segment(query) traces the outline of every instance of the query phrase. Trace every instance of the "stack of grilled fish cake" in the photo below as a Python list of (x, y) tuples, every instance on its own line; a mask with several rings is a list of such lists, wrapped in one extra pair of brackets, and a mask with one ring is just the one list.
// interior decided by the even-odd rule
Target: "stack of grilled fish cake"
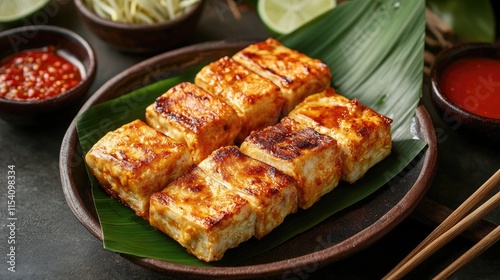
[(202, 88), (216, 96), (228, 104), (236, 111), (242, 122), (242, 127), (236, 139), (236, 143), (241, 143), (251, 132), (277, 123), (285, 100), (280, 92), (280, 88), (268, 80), (258, 75), (229, 57), (224, 57), (219, 60), (212, 63), (203, 68), (195, 77), (195, 83)]
[[(89, 152), (87, 161), (91, 171), (105, 188), (132, 190), (143, 200), (149, 199), (149, 215), (142, 215), (155, 227), (173, 238), (198, 258), (207, 262), (219, 260), (226, 251), (253, 237), (263, 238), (299, 208), (307, 209), (338, 185), (340, 180), (352, 183), (361, 177), (374, 164), (387, 156), (391, 149), (390, 120), (353, 100), (339, 98), (330, 87), (331, 73), (324, 63), (282, 45), (273, 38), (249, 46), (231, 57), (224, 57), (204, 67), (195, 78), (195, 83), (184, 82), (170, 89), (146, 109), (146, 122), (152, 127), (185, 148), (180, 154), (190, 153), (192, 162), (184, 161), (173, 168), (157, 170), (154, 160), (145, 161), (145, 167), (130, 175), (140, 178), (164, 172), (171, 175), (169, 181), (160, 182), (162, 187), (153, 192), (140, 192), (129, 186), (134, 182), (128, 178), (111, 178), (105, 175), (109, 170), (102, 168), (117, 160), (124, 163), (115, 168), (126, 170), (130, 166), (115, 155), (122, 154), (120, 150), (137, 149), (134, 145), (118, 145), (114, 142), (101, 139), (94, 147), (111, 146), (98, 153)], [(118, 137), (127, 137), (128, 133), (143, 133), (120, 128), (113, 133)], [(116, 191), (114, 197), (131, 206), (122, 192)], [(135, 141), (142, 142), (144, 138), (137, 136)]]
[(210, 156), (199, 164), (199, 167), (219, 182), (245, 199), (250, 203), (257, 215), (254, 236), (259, 239), (271, 232), (274, 228), (281, 224), (287, 215), (296, 212), (297, 208), (297, 188), (295, 180), (281, 171), (265, 163), (245, 155), (236, 146), (227, 146), (217, 150)]
[(306, 97), (310, 95), (321, 91), (330, 85), (332, 76), (330, 70), (326, 64), (319, 60), (307, 56), (295, 50), (289, 49), (276, 40), (271, 39), (251, 45), (235, 54), (233, 58), (249, 69), (271, 81), (281, 88), (281, 93), (285, 99), (285, 103), (281, 114), (285, 116), (299, 103)]
[(157, 98), (155, 102), (146, 108), (146, 121), (152, 127), (162, 132), (187, 146), (191, 154), (194, 163), (198, 163), (205, 158), (214, 150), (221, 146), (229, 145), (233, 144), (235, 139), (241, 130), (241, 121), (234, 109), (221, 100), (196, 85), (189, 82), (184, 82), (171, 88), (164, 94)]
[(347, 182), (353, 183), (360, 179), (368, 170), (371, 167), (389, 155), (392, 148), (392, 140), (390, 130), (390, 126), (392, 120), (376, 112), (372, 109), (363, 105), (356, 99), (351, 100), (336, 93), (333, 88), (327, 88), (326, 90), (308, 97), (296, 107), (288, 116), (305, 126), (313, 128), (320, 133), (324, 134), (336, 139), (341, 151), (343, 166), (343, 170), (342, 179)]
[(220, 259), (229, 248), (235, 247), (253, 236), (255, 229), (256, 212), (252, 209), (251, 204), (236, 193), (226, 187), (203, 171), (195, 164), (186, 174), (173, 182), (161, 191), (151, 196), (150, 221), (151, 225), (170, 236), (198, 258), (208, 262)]
[(185, 173), (192, 164), (192, 159), (186, 146), (152, 128), (140, 120), (136, 120), (108, 133), (93, 146), (85, 156), (86, 163), (107, 193), (113, 197), (118, 199), (135, 211), (137, 215), (148, 219), (150, 196), (154, 193), (160, 191), (171, 182)]
[(242, 152), (247, 155), (273, 166), (278, 169), (295, 178), (297, 182), (298, 198), (298, 206), (303, 209), (311, 207), (320, 197), (329, 192), (338, 185), (342, 170), (342, 163), (340, 155), (340, 151), (334, 139), (325, 135), (320, 134), (311, 128), (303, 128), (296, 122), (289, 118), (285, 117), (280, 123), (252, 133), (241, 145)]

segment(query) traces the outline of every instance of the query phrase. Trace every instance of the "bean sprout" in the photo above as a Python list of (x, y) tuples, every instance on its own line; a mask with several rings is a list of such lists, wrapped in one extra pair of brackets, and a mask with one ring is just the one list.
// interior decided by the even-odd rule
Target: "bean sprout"
[(118, 22), (137, 24), (150, 24), (168, 21), (176, 18), (191, 10), (195, 4), (201, 0), (84, 0), (85, 4), (95, 13), (102, 18)]

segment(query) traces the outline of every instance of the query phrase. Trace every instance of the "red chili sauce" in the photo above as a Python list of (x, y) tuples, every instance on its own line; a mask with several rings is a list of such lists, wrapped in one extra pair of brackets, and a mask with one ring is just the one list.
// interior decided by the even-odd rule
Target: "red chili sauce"
[(9, 57), (1, 62), (0, 67), (0, 98), (23, 101), (40, 100), (54, 97), (67, 91), (78, 84), (82, 79), (79, 69), (67, 60), (56, 53), (55, 47), (51, 46), (46, 48), (21, 52)]
[(500, 119), (500, 60), (487, 58), (469, 58), (459, 60), (448, 67), (443, 73), (441, 82), (444, 93), (452, 102), (461, 108), (474, 114), (491, 118)]

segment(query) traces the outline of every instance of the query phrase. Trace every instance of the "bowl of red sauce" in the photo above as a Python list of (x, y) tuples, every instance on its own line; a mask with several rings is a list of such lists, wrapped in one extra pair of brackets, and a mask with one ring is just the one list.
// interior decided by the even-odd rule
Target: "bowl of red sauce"
[(442, 119), (452, 127), (470, 134), (475, 137), (479, 137), (490, 142), (500, 142), (500, 43), (476, 43), (462, 43), (444, 51), (439, 54), (431, 71), (430, 78), (431, 93), (433, 102), (442, 115)]
[(97, 64), (94, 51), (90, 44), (79, 35), (67, 29), (54, 26), (43, 25), (14, 28), (0, 33), (0, 118), (16, 124), (25, 125), (43, 124), (41, 122), (51, 122), (62, 119), (71, 112), (76, 112), (78, 105), (91, 86), (95, 77)]

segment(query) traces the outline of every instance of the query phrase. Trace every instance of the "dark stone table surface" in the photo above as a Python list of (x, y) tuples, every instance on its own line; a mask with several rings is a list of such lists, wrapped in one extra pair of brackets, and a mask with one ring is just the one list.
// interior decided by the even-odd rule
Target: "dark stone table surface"
[[(117, 254), (103, 249), (102, 243), (86, 230), (72, 214), (63, 196), (58, 165), (61, 142), (65, 132), (74, 115), (69, 115), (59, 123), (30, 128), (17, 127), (0, 119), (0, 184), (2, 193), (0, 199), (0, 279), (173, 279), (169, 276), (134, 264)], [(498, 145), (485, 145), (476, 138), (467, 136), (453, 129), (441, 120), (439, 114), (434, 110), (424, 86), (423, 102), (432, 116), (437, 133), (439, 157), (436, 175), (426, 197), (454, 209), (500, 167), (500, 151)], [(372, 246), (352, 256), (315, 271), (302, 272), (280, 278), (289, 279), (379, 279), (431, 232), (432, 227), (411, 215)], [(97, 90), (102, 84), (123, 70), (147, 58), (147, 55), (134, 55), (118, 52), (91, 34), (81, 25), (71, 1), (59, 1), (49, 15), (35, 15), (22, 24), (37, 23), (56, 25), (72, 29), (88, 40), (96, 50), (99, 63), (96, 80), (87, 97)], [(270, 35), (251, 8), (241, 6), (241, 19), (235, 19), (225, 1), (210, 1), (205, 7), (205, 11), (195, 35), (190, 43), (226, 39), (250, 38), (265, 39)], [(464, 237), (458, 237), (439, 251), (408, 275), (406, 279), (430, 279), (474, 244)], [(500, 279), (500, 248), (497, 244), (455, 274), (451, 279)], [(7, 218), (7, 183), (6, 176), (9, 165), (15, 165), (16, 177), (16, 267), (16, 273), (8, 271), (9, 233)], [(485, 218), (491, 223), (500, 224), (500, 215), (497, 209)], [(0, 32), (13, 26), (0, 25)]]

